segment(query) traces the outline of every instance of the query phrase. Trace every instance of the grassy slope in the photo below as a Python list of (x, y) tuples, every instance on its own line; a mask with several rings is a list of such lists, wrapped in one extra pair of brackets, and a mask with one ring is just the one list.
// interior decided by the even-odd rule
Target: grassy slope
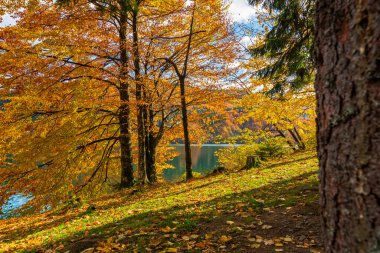
[(142, 193), (133, 194), (128, 190), (112, 195), (108, 195), (91, 202), (96, 208), (93, 212), (85, 207), (61, 214), (52, 213), (0, 221), (0, 252), (38, 252), (44, 249), (55, 249), (59, 252), (80, 252), (85, 249), (93, 247), (106, 252), (116, 251), (143, 252), (151, 250), (155, 252), (180, 252), (184, 251), (195, 252), (213, 252), (217, 251), (238, 252), (269, 252), (285, 250), (285, 252), (309, 252), (310, 248), (319, 249), (312, 235), (301, 235), (298, 239), (293, 235), (289, 235), (272, 223), (278, 220), (278, 225), (284, 220), (290, 219), (283, 227), (297, 223), (297, 217), (304, 217), (298, 211), (305, 207), (311, 206), (315, 216), (315, 204), (318, 198), (317, 187), (317, 160), (314, 152), (304, 152), (287, 157), (277, 161), (269, 162), (258, 169), (227, 174), (216, 175), (198, 179), (188, 183), (164, 184), (144, 189)]

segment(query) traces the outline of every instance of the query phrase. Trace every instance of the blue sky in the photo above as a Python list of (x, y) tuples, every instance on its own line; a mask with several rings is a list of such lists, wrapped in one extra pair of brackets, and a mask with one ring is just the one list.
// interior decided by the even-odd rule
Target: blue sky
[(248, 4), (247, 0), (232, 0), (232, 2), (230, 8), (230, 14), (232, 18), (235, 22), (245, 22), (249, 20), (251, 18), (255, 16), (256, 10), (256, 9)]
[[(232, 0), (232, 2), (230, 8), (230, 14), (233, 21), (238, 22), (245, 22), (247, 21), (255, 15), (255, 10), (252, 6), (248, 5), (247, 0)], [(5, 26), (14, 24), (14, 20), (8, 15), (4, 15), (6, 16), (3, 16), (3, 20), (0, 24), (0, 26)]]

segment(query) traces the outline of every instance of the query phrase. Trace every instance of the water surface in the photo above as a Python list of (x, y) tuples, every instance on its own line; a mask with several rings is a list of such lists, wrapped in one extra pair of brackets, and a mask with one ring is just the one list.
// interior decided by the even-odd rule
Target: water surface
[[(194, 172), (200, 173), (204, 175), (211, 171), (218, 166), (218, 160), (216, 156), (215, 157), (215, 152), (221, 149), (231, 147), (231, 145), (227, 144), (205, 144), (201, 145), (191, 145), (192, 157), (192, 168)], [(184, 175), (185, 171), (185, 149), (183, 144), (177, 144), (173, 145), (169, 145), (175, 147), (175, 151), (181, 154), (168, 163), (173, 166), (173, 169), (165, 169), (163, 172), (163, 178), (168, 181), (174, 181), (180, 179)]]
[[(203, 175), (211, 172), (214, 168), (218, 166), (218, 160), (214, 153), (220, 149), (231, 147), (231, 145), (225, 144), (206, 144), (202, 145), (191, 145), (192, 157), (192, 167), (193, 171), (199, 173)], [(180, 154), (168, 163), (175, 168), (169, 169), (165, 169), (163, 172), (163, 178), (168, 181), (175, 181), (180, 179), (185, 173), (185, 152), (183, 144), (170, 145), (175, 147), (175, 151)], [(0, 213), (0, 219), (8, 218), (9, 212), (12, 210), (19, 208), (29, 200), (29, 198), (21, 194), (17, 194), (12, 196), (8, 203), (2, 207), (3, 214)]]

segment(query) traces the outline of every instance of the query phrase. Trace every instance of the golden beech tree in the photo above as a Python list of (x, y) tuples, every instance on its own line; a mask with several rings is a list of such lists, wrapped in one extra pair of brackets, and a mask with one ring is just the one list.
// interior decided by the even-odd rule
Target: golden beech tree
[[(189, 22), (184, 22), (185, 27), (181, 27), (177, 34), (183, 34), (183, 31), (188, 31), (188, 35), (184, 37), (183, 42), (177, 46), (170, 56), (164, 56), (160, 59), (170, 65), (177, 78), (180, 89), (182, 121), (185, 150), (186, 180), (193, 178), (192, 171), (189, 129), (188, 110), (187, 99), (192, 96), (186, 93), (186, 82), (196, 83), (197, 86), (207, 86), (209, 91), (211, 88), (211, 83), (215, 82), (223, 76), (229, 74), (225, 67), (233, 60), (237, 50), (236, 45), (231, 37), (231, 33), (226, 16), (226, 8), (221, 1), (198, 1), (194, 0), (189, 6), (190, 13), (188, 18)], [(197, 93), (197, 97), (206, 98), (210, 95), (201, 93), (200, 97)], [(217, 72), (219, 76), (213, 76)], [(203, 92), (205, 89), (197, 89)], [(180, 17), (183, 20), (187, 20)]]
[[(96, 13), (89, 14), (87, 9), (82, 5), (76, 5), (75, 12), (58, 8), (53, 2), (46, 1), (38, 5), (30, 6), (18, 14), (20, 20), (16, 26), (1, 28), (1, 97), (7, 100), (1, 110), (1, 167), (0, 177), (3, 184), (1, 189), (3, 202), (11, 195), (16, 193), (33, 194), (32, 204), (45, 204), (53, 205), (61, 201), (63, 196), (80, 191), (84, 194), (90, 187), (95, 190), (101, 186), (100, 182), (104, 182), (115, 174), (121, 175), (121, 183), (129, 185), (133, 182), (133, 172), (131, 150), (128, 101), (125, 95), (125, 71), (118, 60), (120, 42), (115, 34), (113, 27), (106, 22), (99, 22)], [(113, 159), (119, 155), (121, 159)]]
[[(315, 95), (313, 84), (313, 80), (305, 79), (301, 88), (291, 88), (296, 76), (288, 76), (285, 71), (267, 76), (261, 74), (266, 71), (274, 59), (264, 56), (254, 56), (247, 62), (241, 64), (242, 68), (251, 70), (243, 74), (239, 77), (248, 81), (242, 83), (242, 89), (245, 93), (242, 98), (237, 101), (237, 106), (243, 109), (244, 113), (239, 116), (237, 120), (239, 124), (253, 120), (256, 128), (253, 134), (257, 136), (264, 132), (264, 137), (269, 132), (271, 136), (279, 137), (286, 140), (289, 146), (294, 150), (306, 148), (306, 142), (313, 142), (316, 146), (315, 139), (316, 125), (315, 121), (316, 115), (315, 110), (316, 106)], [(252, 45), (248, 46), (249, 50), (262, 46), (266, 40), (261, 31), (258, 31)], [(268, 29), (268, 21), (271, 17), (271, 13), (260, 13), (258, 18), (264, 30)], [(282, 89), (278, 89), (278, 83), (280, 79), (282, 83), (287, 83), (286, 87)], [(312, 70), (308, 71), (313, 74)], [(252, 136), (247, 137), (252, 139)], [(248, 28), (248, 34), (250, 35)]]
[[(14, 194), (33, 195), (29, 205), (37, 207), (54, 206), (73, 194), (84, 196), (108, 187), (108, 182), (117, 181), (120, 186), (132, 186), (134, 182), (133, 157), (138, 156), (138, 179), (143, 182), (153, 182), (157, 180), (156, 164), (162, 164), (165, 158), (162, 154), (166, 149), (165, 144), (181, 137), (181, 111), (184, 104), (189, 111), (189, 127), (196, 126), (207, 104), (220, 103), (218, 90), (222, 79), (227, 76), (229, 63), (234, 61), (235, 44), (223, 1), (202, 1), (195, 6), (181, 0), (161, 1), (124, 0), (114, 1), (62, 1), (61, 5), (51, 1), (25, 1), (26, 5), (12, 5), (8, 12), (13, 11), (18, 20), (16, 25), (0, 29), (0, 98), (1, 102), (0, 119), (0, 180), (1, 204)], [(182, 66), (187, 61), (186, 79), (186, 98), (181, 92), (176, 66)], [(188, 32), (191, 19), (193, 31)]]
[(262, 92), (256, 92), (245, 96), (238, 104), (244, 109), (244, 113), (238, 118), (238, 122), (241, 123), (246, 122), (253, 119), (257, 128), (266, 132), (272, 132), (272, 136), (284, 138), (293, 150), (302, 149), (306, 148), (305, 140), (312, 141), (315, 134), (315, 100), (313, 92), (293, 92), (289, 91), (285, 95), (279, 96), (269, 96)]

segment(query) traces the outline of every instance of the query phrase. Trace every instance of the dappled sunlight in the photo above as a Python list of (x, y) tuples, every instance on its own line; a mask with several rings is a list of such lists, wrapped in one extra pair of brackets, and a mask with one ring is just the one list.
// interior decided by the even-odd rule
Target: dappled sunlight
[[(272, 212), (279, 213), (290, 210), (294, 206), (302, 206), (315, 205), (317, 198), (317, 178), (316, 174), (317, 162), (314, 152), (307, 152), (284, 158), (279, 162), (270, 162), (257, 169), (203, 177), (187, 183), (169, 183), (146, 187), (140, 192), (125, 190), (115, 194), (107, 195), (92, 201), (81, 208), (69, 210), (63, 214), (55, 214), (51, 212), (31, 217), (16, 218), (0, 222), (1, 242), (0, 246), (7, 251), (48, 248), (68, 249), (83, 250), (87, 247), (114, 247), (114, 251), (125, 249), (131, 250), (147, 245), (153, 249), (163, 249), (171, 246), (163, 241), (177, 238), (173, 243), (175, 248), (185, 247), (191, 242), (191, 248), (213, 248), (213, 242), (219, 242), (229, 248), (235, 240), (243, 241), (243, 237), (234, 238), (239, 234), (250, 235), (246, 240), (247, 250), (253, 243), (256, 248), (264, 234), (260, 235), (259, 231), (274, 227), (275, 224), (268, 225), (270, 221), (262, 220), (265, 215)], [(271, 247), (275, 245), (269, 242), (282, 237), (289, 241), (284, 247), (293, 247), (291, 241), (296, 240), (276, 233), (270, 238), (265, 238)], [(308, 247), (315, 245), (309, 241)], [(303, 247), (303, 242), (296, 242)], [(259, 242), (251, 242), (256, 238)], [(154, 245), (155, 240), (161, 242)], [(260, 237), (253, 237), (254, 233)], [(94, 210), (87, 207), (93, 206)], [(256, 234), (254, 227), (258, 229)]]

